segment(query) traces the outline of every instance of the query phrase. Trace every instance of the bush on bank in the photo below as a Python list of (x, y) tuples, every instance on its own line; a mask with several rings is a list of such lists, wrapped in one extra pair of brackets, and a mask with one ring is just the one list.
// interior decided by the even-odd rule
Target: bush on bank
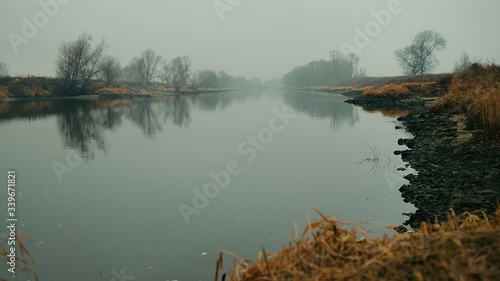
[(447, 110), (456, 113), (465, 113), (467, 118), (467, 122), (471, 129), (481, 129), (490, 135), (498, 136), (500, 132), (500, 66), (495, 64), (474, 64), (465, 71), (454, 75), (447, 94), (440, 98), (437, 102), (436, 109), (441, 110)]

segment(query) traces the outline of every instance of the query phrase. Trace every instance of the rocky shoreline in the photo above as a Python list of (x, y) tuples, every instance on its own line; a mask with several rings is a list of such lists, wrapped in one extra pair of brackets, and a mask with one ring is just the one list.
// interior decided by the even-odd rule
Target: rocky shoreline
[(409, 109), (422, 108), (426, 106), (426, 101), (423, 99), (418, 97), (406, 98), (383, 97), (375, 96), (367, 97), (369, 96), (357, 96), (352, 99), (346, 100), (346, 102), (356, 105), (362, 106), (367, 109), (375, 109), (380, 108), (387, 109), (391, 109), (395, 108), (400, 109)]
[[(481, 141), (478, 133), (467, 130), (465, 124), (465, 115), (455, 115), (434, 110), (428, 99), (420, 97), (409, 99), (382, 97), (372, 97), (358, 96), (353, 99), (346, 100), (347, 103), (355, 104), (367, 109), (410, 109), (410, 114), (398, 118), (402, 125), (395, 128), (405, 130), (413, 135), (413, 139), (399, 139), (398, 144), (407, 146), (408, 150), (393, 152), (401, 155), (406, 164), (416, 170), (418, 174), (410, 174), (405, 177), (410, 183), (401, 187), (400, 191), (405, 202), (413, 204), (417, 209), (416, 213), (411, 213), (405, 224), (417, 228), (422, 221), (433, 221), (437, 219), (441, 222), (446, 220), (451, 208), (458, 214), (465, 211), (482, 210), (488, 213), (495, 211), (499, 207), (500, 197), (500, 147), (493, 147)], [(400, 170), (404, 170), (408, 167), (401, 167)]]
[(415, 205), (417, 211), (411, 215), (406, 224), (415, 228), (423, 221), (446, 220), (451, 208), (457, 213), (475, 210), (483, 210), (488, 213), (496, 209), (500, 200), (500, 148), (495, 148), (481, 143), (473, 133), (465, 129), (464, 116), (438, 112), (433, 112), (430, 107), (412, 112), (406, 116), (398, 118), (402, 123), (405, 129), (413, 135), (414, 139), (400, 139), (398, 142), (407, 146), (410, 150), (402, 151), (396, 151), (395, 154), (401, 154), (403, 160), (411, 165), (419, 174), (406, 176), (410, 184), (401, 186), (400, 190), (404, 201)]

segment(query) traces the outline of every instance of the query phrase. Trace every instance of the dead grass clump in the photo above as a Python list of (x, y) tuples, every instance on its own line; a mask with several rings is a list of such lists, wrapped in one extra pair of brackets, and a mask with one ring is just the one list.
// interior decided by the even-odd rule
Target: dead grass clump
[(361, 92), (368, 90), (370, 90), (374, 88), (373, 86), (361, 86), (357, 85), (345, 86), (337, 86), (334, 85), (330, 86), (322, 86), (306, 87), (302, 89), (317, 91), (324, 92), (346, 92), (350, 91)]
[(365, 91), (374, 89), (374, 87), (372, 86), (361, 86), (363, 87), (358, 86), (354, 86), (353, 88), (352, 86), (350, 90), (353, 91), (363, 92)]
[(11, 93), (9, 92), (9, 88), (4, 86), (0, 86), (0, 98), (7, 98), (11, 96)]
[(362, 95), (369, 96), (390, 97), (402, 97), (411, 94), (411, 92), (406, 88), (400, 85), (390, 84), (389, 84), (377, 88), (365, 90)]
[(29, 76), (27, 77), (0, 77), (0, 85), (3, 86), (0, 90), (0, 96), (2, 95), (1, 92), (7, 91), (11, 97), (43, 97), (52, 95), (58, 92), (59, 83), (58, 79), (54, 78)]
[(479, 129), (483, 129), (487, 132), (498, 135), (500, 134), (500, 88), (493, 88), (482, 94), (480, 94), (476, 100), (470, 104), (467, 110), (468, 112), (468, 118), (467, 123), (473, 128)]
[(24, 86), (23, 88), (22, 86), (22, 91), (24, 94), (24, 96), (31, 97), (44, 97), (49, 96), (52, 94), (49, 91), (37, 86)]
[(126, 94), (132, 94), (133, 92), (131, 89), (127, 88), (102, 88), (96, 91), (97, 94), (115, 94), (119, 95)]
[(320, 213), (322, 220), (308, 224), (299, 241), (293, 241), (276, 254), (266, 254), (264, 248), (254, 263), (250, 261), (237, 258), (240, 262), (228, 272), (229, 280), (496, 280), (500, 274), (500, 228), (498, 222), (500, 218), (500, 210), (488, 218), (484, 212), (465, 213), (459, 216), (452, 213), (447, 223), (441, 225), (437, 223), (422, 223), (417, 232), (398, 234), (391, 238), (387, 236), (373, 239), (360, 238), (357, 230), (348, 230), (341, 228), (335, 219), (326, 217)]
[[(33, 239), (29, 236), (16, 233), (15, 237), (17, 253), (15, 258), (16, 262), (16, 266), (15, 271), (17, 275), (20, 272), (25, 272), (28, 276), (32, 276), (35, 281), (39, 280), (36, 270), (36, 264), (33, 258), (27, 249), (23, 241), (27, 240), (38, 244), (42, 244), (42, 242), (38, 242)], [(0, 262), (5, 263), (9, 267), (7, 263), (11, 260), (8, 256), (10, 253), (10, 247), (12, 247), (8, 245), (7, 239), (0, 241)], [(0, 279), (0, 280), (7, 280), (5, 279)]]
[(478, 64), (474, 64), (465, 72), (454, 75), (447, 94), (437, 100), (436, 109), (447, 110), (457, 113), (465, 113), (467, 117), (467, 124), (474, 129), (482, 129), (489, 133), (498, 135), (500, 131), (500, 66), (493, 64), (482, 65)]
[(374, 88), (375, 87), (371, 87), (357, 88), (363, 90), (363, 94), (367, 96), (372, 96), (395, 97), (402, 97), (410, 95), (431, 96), (435, 94), (436, 82), (407, 82), (400, 84), (395, 84), (393, 83)]
[(436, 85), (438, 83), (434, 82), (406, 82), (399, 85), (407, 89), (414, 94), (417, 94), (425, 96), (429, 96), (434, 94)]

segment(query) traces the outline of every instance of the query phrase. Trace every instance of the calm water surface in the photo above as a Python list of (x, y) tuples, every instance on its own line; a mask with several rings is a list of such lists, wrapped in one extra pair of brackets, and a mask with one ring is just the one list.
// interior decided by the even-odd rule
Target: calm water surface
[[(343, 221), (361, 225), (379, 235), (386, 231), (386, 224), (400, 224), (408, 218), (402, 214), (414, 211), (414, 207), (403, 202), (397, 189), (402, 183), (396, 168), (403, 165), (399, 156), (393, 155), (392, 151), (402, 149), (397, 143), (398, 138), (409, 136), (394, 128), (397, 121), (378, 112), (368, 112), (344, 102), (344, 97), (298, 92), (284, 92), (275, 90), (267, 93), (237, 92), (128, 101), (53, 101), (0, 103), (0, 177), (3, 187), (7, 182), (7, 170), (17, 170), (17, 196), (18, 232), (27, 234), (41, 243), (25, 242), (37, 264), (40, 280), (213, 280), (216, 257), (223, 249), (247, 258), (256, 258), (262, 243), (268, 252), (276, 252), (289, 241), (296, 222), (300, 230), (307, 224), (307, 214), (315, 220), (314, 207)], [(228, 269), (234, 260), (226, 256), (224, 270)], [(2, 263), (0, 277), (7, 277), (6, 265)], [(210, 173), (219, 174), (222, 183), (216, 183)], [(1, 200), (1, 214), (6, 213), (6, 200)], [(224, 177), (228, 164), (235, 174)], [(379, 153), (378, 161), (368, 160), (375, 157), (370, 147)], [(2, 239), (7, 236), (5, 228), (0, 233)], [(21, 274), (17, 280), (30, 280)]]

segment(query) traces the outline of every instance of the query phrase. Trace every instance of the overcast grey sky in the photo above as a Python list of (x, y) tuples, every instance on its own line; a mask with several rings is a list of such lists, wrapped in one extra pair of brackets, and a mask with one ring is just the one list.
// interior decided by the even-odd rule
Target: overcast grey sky
[[(151, 48), (168, 60), (181, 55), (189, 55), (194, 69), (226, 70), (229, 74), (265, 79), (280, 77), (295, 66), (319, 59), (326, 59), (330, 50), (339, 49), (342, 42), (355, 46), (356, 27), (363, 31), (369, 25), (372, 32), (369, 43), (358, 49), (362, 67), (366, 67), (368, 76), (380, 76), (401, 75), (401, 70), (394, 58), (394, 50), (405, 46), (417, 32), (427, 29), (436, 30), (448, 39), (448, 48), (437, 56), (441, 63), (434, 72), (448, 72), (464, 50), (472, 57), (500, 61), (500, 36), (498, 36), (500, 1), (494, 0), (471, 1), (459, 0), (432, 1), (428, 0), (372, 0), (358, 1), (336, 0), (208, 0), (40, 0), (0, 0), (0, 62), (6, 62), (10, 68), (10, 74), (54, 75), (54, 63), (57, 56), (57, 48), (61, 42), (74, 40), (83, 32), (92, 33), (95, 42), (104, 37), (109, 45), (107, 53), (119, 58), (123, 66), (145, 49)], [(372, 11), (377, 13), (401, 2), (385, 25), (369, 23), (375, 20)], [(38, 24), (37, 31), (27, 29), (23, 36), (23, 16), (31, 23)], [(58, 3), (58, 9), (54, 7), (45, 13), (41, 3)], [(219, 12), (214, 8), (214, 2), (218, 2)], [(224, 7), (233, 9), (224, 11)], [(17, 43), (18, 52), (14, 52)]]

